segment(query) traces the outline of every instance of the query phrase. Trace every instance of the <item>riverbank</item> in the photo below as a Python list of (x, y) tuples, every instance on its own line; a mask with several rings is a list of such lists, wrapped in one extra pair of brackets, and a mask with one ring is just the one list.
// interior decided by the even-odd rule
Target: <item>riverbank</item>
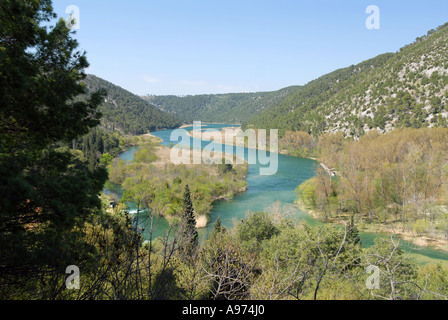
[[(241, 128), (229, 127), (225, 127), (219, 130), (209, 129), (207, 131), (208, 136), (204, 138), (204, 132), (199, 132), (191, 130), (186, 133), (191, 137), (199, 139), (205, 141), (211, 141), (216, 140), (215, 134), (221, 134), (221, 141), (218, 141), (223, 145), (235, 146), (240, 147), (249, 148), (249, 145), (247, 141), (244, 141), (244, 144), (238, 143), (241, 139), (241, 132), (242, 134)], [(265, 151), (270, 151), (269, 145), (263, 146), (259, 146), (257, 141), (257, 145), (253, 149)], [(277, 152), (280, 154), (286, 154), (284, 150)], [(211, 137), (214, 139), (210, 139), (207, 137)]]
[[(420, 235), (416, 235), (414, 232), (403, 230), (399, 223), (390, 223), (387, 225), (375, 223), (363, 223), (357, 225), (358, 230), (362, 232), (368, 233), (397, 235), (403, 240), (409, 242), (418, 247), (426, 248), (430, 248), (446, 252), (448, 252), (448, 240), (447, 240)], [(338, 217), (328, 217), (326, 220), (323, 218), (324, 214), (315, 210), (308, 208), (302, 201), (298, 200), (295, 203), (301, 211), (309, 215), (314, 219), (323, 223), (332, 223), (340, 225), (347, 225), (350, 219), (349, 215), (341, 215)]]
[[(249, 148), (247, 141), (244, 141), (244, 145), (237, 144), (239, 133), (241, 133), (241, 127), (236, 128), (234, 127), (225, 127), (219, 130), (208, 129), (208, 135), (213, 137), (213, 132), (221, 132), (221, 143), (224, 145), (228, 145)], [(277, 154), (285, 155), (298, 158), (311, 159), (309, 160), (317, 161), (317, 158), (312, 156), (308, 156), (292, 154), (289, 152), (287, 148), (283, 148), (279, 145)], [(206, 141), (212, 141), (213, 140), (203, 139), (203, 132), (195, 132), (191, 130), (187, 132), (190, 137), (200, 139)], [(253, 149), (265, 151), (270, 151), (269, 145), (263, 146), (264, 147), (259, 146), (257, 140), (257, 146)], [(326, 165), (320, 164), (324, 167)], [(187, 127), (192, 127), (190, 126), (184, 126)]]
[[(208, 125), (225, 125), (240, 126), (241, 128), (242, 124), (238, 124), (222, 123), (204, 122), (201, 121), (203, 127), (206, 127)], [(177, 129), (182, 129), (190, 127), (193, 127), (193, 124), (183, 124)], [(232, 128), (234, 128), (233, 126)]]
[[(158, 144), (158, 148), (156, 150), (156, 155), (158, 159), (152, 163), (155, 166), (160, 169), (165, 167), (167, 165), (173, 164), (171, 159), (171, 155), (172, 149), (164, 146), (160, 144), (162, 141), (160, 138), (155, 136), (150, 133), (144, 135), (145, 137), (153, 139)], [(242, 163), (240, 162), (248, 163), (240, 158), (234, 155), (229, 155), (225, 153), (216, 152), (212, 155), (223, 159), (231, 161), (233, 163)], [(192, 161), (190, 164), (184, 164), (190, 169), (194, 168), (198, 165), (193, 163)], [(193, 160), (193, 155), (191, 155), (191, 159)], [(208, 163), (201, 163), (204, 164)]]

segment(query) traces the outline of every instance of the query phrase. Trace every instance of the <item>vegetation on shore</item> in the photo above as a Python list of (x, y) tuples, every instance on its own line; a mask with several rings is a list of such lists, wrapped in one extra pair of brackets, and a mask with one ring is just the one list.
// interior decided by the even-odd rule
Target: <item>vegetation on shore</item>
[(248, 165), (225, 164), (225, 157), (222, 164), (174, 165), (170, 160), (170, 149), (160, 145), (158, 141), (151, 137), (146, 137), (144, 142), (135, 153), (135, 161), (128, 163), (118, 158), (114, 159), (108, 167), (110, 181), (122, 186), (124, 193), (123, 201), (131, 201), (138, 204), (140, 208), (148, 208), (171, 221), (179, 217), (182, 211), (182, 194), (185, 186), (189, 185), (194, 205), (196, 216), (208, 216), (214, 202), (218, 200), (231, 200), (237, 194), (247, 189), (246, 177)]
[(117, 131), (112, 132), (100, 127), (95, 127), (89, 131), (89, 133), (68, 143), (61, 142), (57, 143), (61, 146), (81, 151), (83, 156), (88, 162), (90, 168), (94, 168), (100, 165), (108, 166), (114, 158), (126, 150), (127, 147), (138, 145), (144, 141), (143, 136), (125, 135)]
[(320, 218), (324, 221), (346, 221), (352, 217), (367, 230), (398, 232), (410, 238), (425, 238), (443, 248), (448, 248), (448, 212), (447, 208), (448, 196), (447, 182), (448, 168), (447, 148), (448, 128), (426, 128), (424, 129), (401, 129), (382, 135), (374, 131), (355, 141), (344, 138), (342, 134), (331, 134), (322, 136), (317, 144), (318, 154), (318, 161), (324, 163), (336, 172), (336, 176), (332, 177), (322, 168), (318, 168), (317, 175), (297, 188), (297, 194), (307, 207), (320, 213)]

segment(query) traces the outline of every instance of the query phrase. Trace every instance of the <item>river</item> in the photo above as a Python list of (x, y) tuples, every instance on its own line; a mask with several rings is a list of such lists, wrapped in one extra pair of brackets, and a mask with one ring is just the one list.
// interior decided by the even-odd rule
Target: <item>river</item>
[[(203, 240), (212, 229), (215, 222), (220, 217), (224, 226), (232, 227), (235, 220), (243, 219), (248, 211), (262, 211), (276, 202), (280, 201), (290, 215), (298, 220), (304, 220), (309, 224), (313, 226), (321, 223), (298, 209), (294, 202), (296, 198), (295, 190), (298, 185), (314, 176), (317, 163), (313, 160), (282, 155), (278, 155), (279, 164), (277, 174), (269, 176), (263, 176), (259, 174), (260, 164), (250, 164), (247, 177), (248, 191), (238, 195), (231, 201), (220, 201), (215, 203), (211, 212), (210, 221), (207, 227), (199, 230), (199, 235)], [(402, 248), (406, 251), (421, 265), (442, 260), (448, 264), (448, 253), (443, 251), (430, 248), (418, 247), (406, 241), (402, 241)], [(173, 130), (164, 130), (150, 133), (162, 139), (161, 145), (179, 144), (175, 141), (170, 141), (170, 137)], [(360, 232), (360, 237), (365, 248), (372, 246), (376, 237), (384, 235)], [(168, 222), (162, 218), (159, 222), (158, 226), (153, 236), (162, 236), (169, 227)], [(187, 136), (183, 136), (182, 140), (192, 146), (194, 141), (203, 147), (210, 145), (210, 141), (203, 141)], [(120, 155), (121, 159), (132, 162), (137, 147), (132, 147)], [(121, 194), (121, 187), (108, 183), (106, 193), (116, 193), (120, 198)], [(217, 129), (237, 125), (209, 124), (203, 124), (204, 129), (208, 128)], [(244, 148), (244, 150), (233, 147), (233, 153), (243, 150), (247, 157), (248, 148)], [(222, 145), (211, 144), (216, 147), (222, 147)], [(132, 210), (137, 209), (130, 204)], [(192, 130), (189, 126), (186, 130)]]

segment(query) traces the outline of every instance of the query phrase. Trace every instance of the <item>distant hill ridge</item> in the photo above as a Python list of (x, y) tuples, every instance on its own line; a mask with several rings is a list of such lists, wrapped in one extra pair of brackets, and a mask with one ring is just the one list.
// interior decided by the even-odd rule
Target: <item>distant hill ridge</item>
[(157, 96), (149, 95), (142, 97), (147, 101), (158, 106), (160, 109), (176, 115), (186, 122), (190, 123), (195, 120), (200, 120), (210, 122), (237, 123), (241, 123), (249, 120), (256, 114), (273, 105), (277, 104), (289, 94), (297, 89), (297, 86), (293, 86), (272, 92), (242, 93), (199, 95), (177, 96), (172, 95), (164, 96)]
[(102, 88), (108, 92), (104, 102), (100, 106), (99, 110), (103, 114), (102, 123), (104, 127), (123, 131), (124, 133), (141, 134), (151, 131), (174, 128), (182, 124), (179, 118), (173, 115), (163, 111), (146, 101), (126, 90), (105, 80), (93, 75), (88, 75), (83, 82), (86, 84), (88, 91), (96, 91)]

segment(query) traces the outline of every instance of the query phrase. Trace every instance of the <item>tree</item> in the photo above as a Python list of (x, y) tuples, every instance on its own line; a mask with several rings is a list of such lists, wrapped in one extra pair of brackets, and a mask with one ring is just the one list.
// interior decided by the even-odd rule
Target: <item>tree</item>
[(108, 153), (104, 153), (104, 155), (103, 153), (100, 159), (100, 163), (105, 166), (107, 167), (107, 166), (111, 164), (114, 158), (113, 157), (113, 156)]
[(222, 227), (222, 222), (220, 217), (218, 217), (218, 218), (214, 225), (214, 228), (210, 235), (210, 239), (212, 239), (216, 238), (219, 234), (227, 232), (226, 231), (226, 229), (223, 225)]
[(352, 214), (349, 227), (347, 231), (347, 242), (351, 244), (356, 245), (362, 246), (361, 240), (359, 236), (359, 232), (357, 228), (354, 223), (354, 217)]
[(248, 297), (250, 287), (253, 281), (256, 263), (256, 259), (247, 251), (237, 237), (234, 236), (233, 232), (228, 232), (224, 233), (219, 233), (214, 239), (210, 238), (203, 244), (199, 257), (202, 265), (203, 279), (209, 284), (209, 288), (207, 298), (215, 300), (242, 300)]
[(273, 223), (271, 218), (269, 214), (265, 212), (253, 212), (255, 213), (250, 213), (246, 216), (245, 220), (243, 220), (236, 225), (236, 231), (237, 235), (243, 246), (250, 252), (259, 252), (262, 242), (266, 241), (279, 234), (279, 230)]
[[(68, 148), (54, 148), (61, 141), (67, 144), (87, 133), (98, 124), (101, 115), (97, 110), (104, 92), (95, 92), (83, 102), (75, 101), (77, 96), (86, 92), (81, 82), (85, 77), (84, 71), (88, 64), (84, 53), (76, 51), (78, 44), (62, 19), (51, 27), (46, 26), (55, 18), (50, 0), (3, 0), (0, 6), (0, 204), (0, 214), (0, 279), (3, 285), (20, 284), (20, 275), (26, 275), (25, 281), (32, 281), (40, 276), (45, 279), (53, 275), (64, 277), (65, 268), (75, 262), (80, 266), (92, 248), (84, 243), (82, 228), (86, 219), (102, 206), (98, 195), (108, 177), (105, 168), (88, 169), (85, 159), (75, 151)], [(59, 288), (55, 285), (44, 292), (39, 292), (42, 296), (53, 297)], [(40, 282), (36, 280), (33, 284), (39, 286)]]
[(182, 233), (182, 237), (180, 241), (180, 248), (182, 252), (188, 254), (192, 253), (196, 247), (198, 243), (198, 233), (196, 227), (196, 222), (193, 204), (191, 199), (191, 195), (190, 190), (188, 185), (186, 185), (184, 193), (182, 205), (183, 211), (181, 226)]
[(410, 299), (415, 291), (415, 287), (410, 283), (416, 276), (416, 267), (414, 263), (407, 258), (409, 254), (404, 252), (401, 248), (400, 241), (395, 239), (395, 235), (391, 235), (389, 239), (380, 237), (375, 239), (375, 243), (373, 247), (369, 248), (363, 257), (363, 263), (365, 267), (372, 266), (378, 267), (380, 279), (380, 289), (372, 290), (370, 294), (376, 298), (394, 300)]

